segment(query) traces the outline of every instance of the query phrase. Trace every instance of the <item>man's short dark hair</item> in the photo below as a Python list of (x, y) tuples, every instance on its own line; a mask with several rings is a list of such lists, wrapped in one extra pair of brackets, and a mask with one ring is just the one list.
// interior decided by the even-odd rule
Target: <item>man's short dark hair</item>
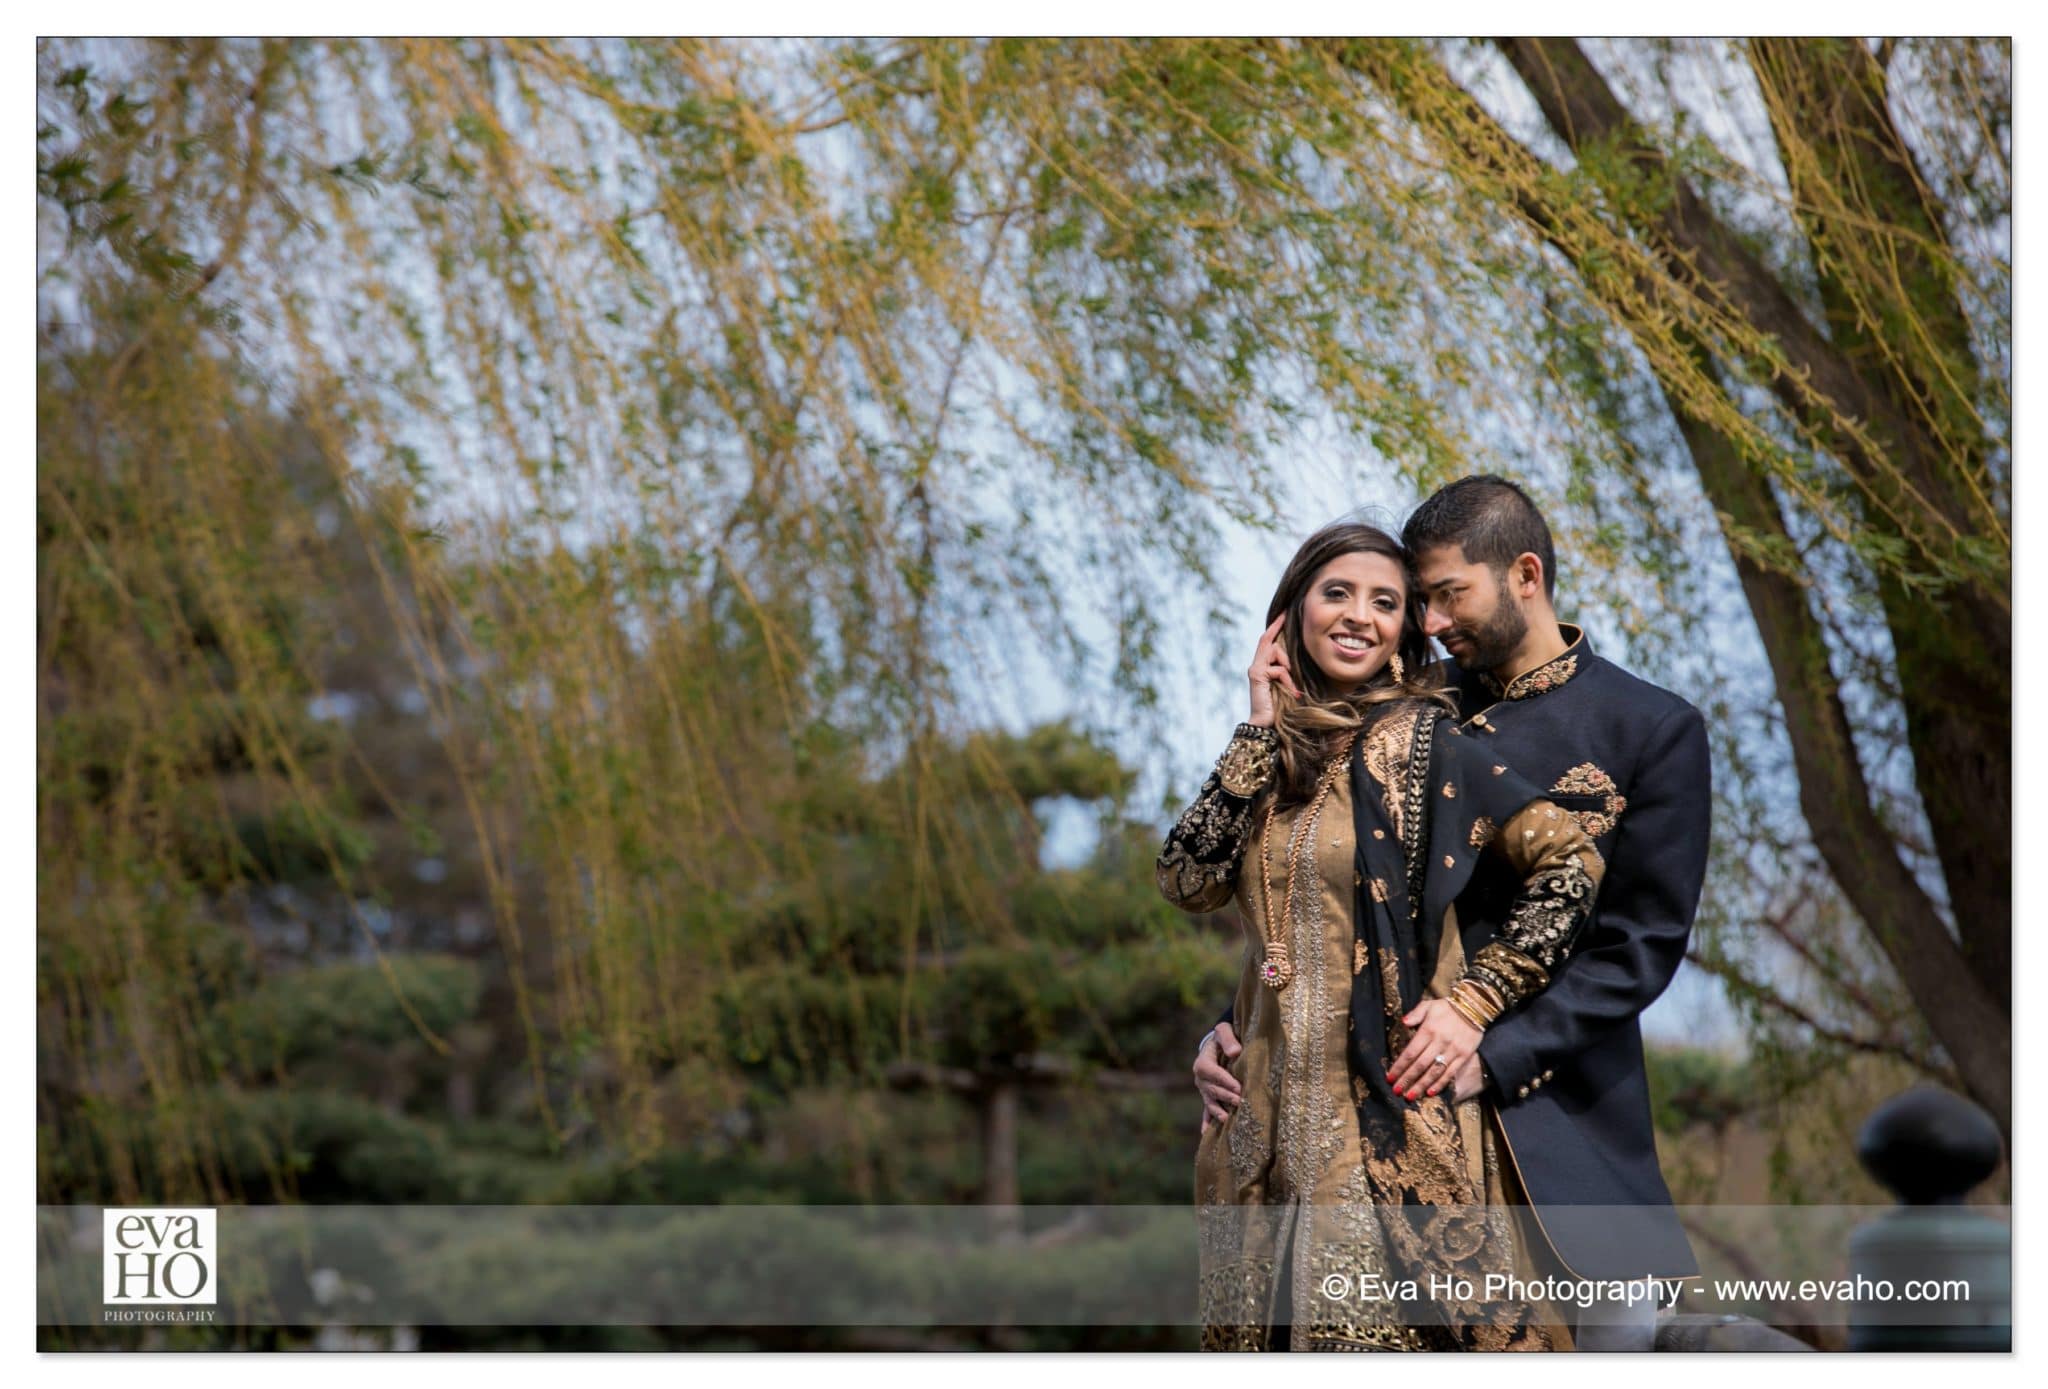
[(1520, 554), (1533, 553), (1542, 563), (1546, 595), (1554, 599), (1556, 567), (1551, 533), (1539, 510), (1520, 486), (1496, 475), (1473, 475), (1452, 482), (1431, 495), (1410, 517), (1403, 528), (1402, 541), (1413, 557), (1432, 547), (1453, 544), (1460, 546), (1468, 563), (1485, 563), (1502, 575)]

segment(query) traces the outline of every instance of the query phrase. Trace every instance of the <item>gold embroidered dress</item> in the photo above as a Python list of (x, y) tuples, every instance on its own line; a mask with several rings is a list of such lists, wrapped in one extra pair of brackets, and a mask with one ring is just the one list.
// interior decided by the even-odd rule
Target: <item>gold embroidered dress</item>
[[(1552, 1348), (1569, 1342), (1555, 1309), (1485, 1297), (1486, 1274), (1534, 1275), (1538, 1265), (1514, 1214), (1521, 1193), (1485, 1100), (1405, 1099), (1388, 1087), (1384, 1068), (1409, 1040), (1401, 1019), (1422, 997), (1443, 998), (1462, 976), (1482, 981), (1510, 1007), (1541, 989), (1588, 917), (1603, 863), (1580, 827), (1426, 704), (1382, 704), (1343, 764), (1327, 768), (1320, 798), (1271, 811), (1276, 734), (1244, 724), (1169, 838), (1157, 864), (1160, 891), (1188, 912), (1213, 912), (1236, 900), (1245, 923), (1246, 957), (1233, 1009), (1243, 1050), (1231, 1067), (1244, 1098), (1226, 1122), (1209, 1126), (1197, 1150), (1195, 1187), (1202, 1240), (1201, 1308), (1204, 1349), (1268, 1349), (1286, 1324), (1290, 1349)], [(1450, 904), (1481, 853), (1505, 854), (1524, 882), (1499, 934), (1466, 957)], [(1432, 1275), (1467, 1278), (1480, 1294), (1465, 1302), (1424, 1294), (1408, 1304), (1371, 1296)]]

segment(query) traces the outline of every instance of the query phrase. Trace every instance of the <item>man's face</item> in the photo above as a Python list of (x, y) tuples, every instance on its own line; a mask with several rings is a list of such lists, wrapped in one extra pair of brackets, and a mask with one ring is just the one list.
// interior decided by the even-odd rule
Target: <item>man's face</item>
[(1421, 589), (1427, 601), (1424, 632), (1437, 640), (1461, 667), (1472, 670), (1492, 670), (1508, 662), (1525, 637), (1528, 625), (1519, 602), (1509, 588), (1506, 575), (1483, 563), (1469, 563), (1460, 545), (1427, 548), (1416, 557)]

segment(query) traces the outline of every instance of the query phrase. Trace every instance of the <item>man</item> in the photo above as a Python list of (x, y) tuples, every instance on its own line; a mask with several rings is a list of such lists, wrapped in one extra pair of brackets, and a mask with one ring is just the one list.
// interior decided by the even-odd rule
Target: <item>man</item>
[[(1597, 656), (1579, 628), (1558, 622), (1553, 605), (1555, 562), (1549, 528), (1522, 489), (1498, 477), (1474, 476), (1452, 483), (1426, 501), (1403, 528), (1428, 606), (1425, 628), (1453, 657), (1462, 736), (1484, 739), (1503, 763), (1541, 787), (1593, 837), (1608, 866), (1594, 915), (1578, 946), (1540, 994), (1487, 1027), (1477, 1052), (1451, 1080), (1460, 1097), (1491, 1089), (1512, 1163), (1561, 1276), (1601, 1279), (1676, 1278), (1697, 1271), (1657, 1162), (1638, 1015), (1666, 988), (1683, 957), (1704, 877), (1710, 822), (1710, 767), (1703, 719), (1690, 704)], [(1198, 1053), (1195, 1073), (1206, 1125), (1224, 1118), (1240, 1093), (1224, 1064), (1239, 1052), (1227, 1010)], [(1643, 1298), (1630, 1306), (1596, 1308), (1577, 1327), (1580, 1348), (1651, 1350), (1655, 1303)], [(1468, 956), (1490, 937), (1515, 886), (1502, 864), (1476, 873), (1455, 907)], [(1425, 1079), (1430, 1057), (1404, 1054), (1393, 1063), (1396, 1083)]]

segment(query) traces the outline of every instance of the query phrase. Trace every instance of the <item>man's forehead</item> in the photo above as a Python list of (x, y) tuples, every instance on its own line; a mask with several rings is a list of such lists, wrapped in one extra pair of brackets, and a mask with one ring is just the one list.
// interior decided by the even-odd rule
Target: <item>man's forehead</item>
[(1418, 549), (1415, 558), (1417, 570), (1424, 583), (1437, 583), (1455, 577), (1472, 566), (1459, 543), (1451, 542)]

